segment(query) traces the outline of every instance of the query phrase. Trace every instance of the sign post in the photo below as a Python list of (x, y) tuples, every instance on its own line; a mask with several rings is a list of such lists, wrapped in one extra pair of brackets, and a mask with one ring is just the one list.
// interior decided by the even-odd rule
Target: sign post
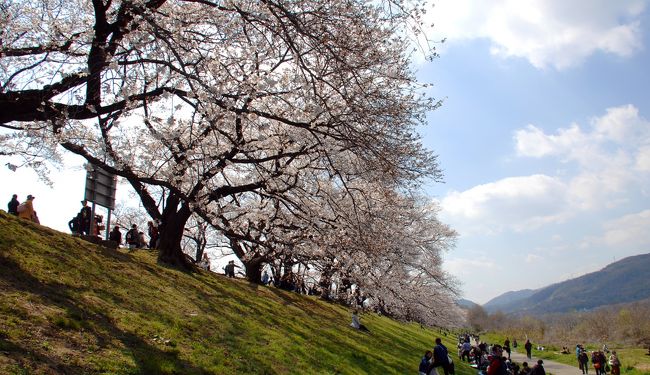
[(106, 239), (108, 240), (110, 228), (110, 222), (111, 212), (115, 207), (115, 196), (117, 184), (117, 179), (116, 175), (107, 172), (100, 168), (89, 163), (86, 167), (87, 172), (84, 199), (92, 203), (91, 224), (91, 234), (94, 230), (95, 226), (95, 205), (97, 204), (107, 208), (108, 212), (106, 226)]

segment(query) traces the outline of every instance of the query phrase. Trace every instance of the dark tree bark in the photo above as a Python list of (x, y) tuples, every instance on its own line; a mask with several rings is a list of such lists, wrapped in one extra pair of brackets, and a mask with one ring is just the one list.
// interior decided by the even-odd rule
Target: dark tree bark
[(257, 257), (250, 260), (244, 262), (246, 276), (249, 281), (259, 284), (261, 284), (261, 275), (262, 269), (264, 265), (264, 259), (260, 257)]

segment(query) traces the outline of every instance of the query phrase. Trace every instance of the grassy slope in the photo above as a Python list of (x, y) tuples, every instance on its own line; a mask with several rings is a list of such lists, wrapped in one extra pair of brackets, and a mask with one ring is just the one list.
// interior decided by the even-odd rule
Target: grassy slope
[[(313, 298), (233, 280), (208, 272), (187, 273), (156, 264), (154, 253), (141, 250), (131, 253), (106, 249), (50, 229), (20, 220), (0, 211), (0, 373), (85, 373), (148, 374), (171, 373), (194, 374), (396, 374), (415, 373), (423, 351), (431, 346), (436, 332), (411, 324), (404, 324), (372, 314), (363, 314), (363, 321), (373, 332), (365, 334), (349, 328), (350, 314), (348, 309)], [(472, 370), (458, 363), (457, 374), (472, 374)]]

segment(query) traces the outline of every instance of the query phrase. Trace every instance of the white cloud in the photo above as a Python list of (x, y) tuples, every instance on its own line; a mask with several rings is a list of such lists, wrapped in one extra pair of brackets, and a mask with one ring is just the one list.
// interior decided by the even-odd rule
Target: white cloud
[(637, 190), (648, 181), (650, 168), (650, 122), (639, 115), (637, 108), (631, 105), (608, 108), (604, 116), (593, 118), (587, 128), (583, 129), (577, 124), (572, 124), (566, 128), (558, 129), (556, 134), (546, 134), (542, 129), (530, 124), (524, 129), (517, 130), (514, 136), (516, 152), (520, 156), (539, 158), (556, 157), (562, 163), (574, 163), (577, 170), (573, 178), (566, 182), (569, 187), (567, 200), (574, 207), (585, 209), (593, 209), (599, 207), (613, 207), (626, 201), (629, 190)]
[(453, 258), (445, 260), (444, 267), (447, 272), (458, 277), (462, 280), (467, 280), (472, 278), (476, 269), (487, 270), (495, 272), (501, 269), (499, 265), (494, 259), (483, 256), (478, 257), (468, 258)]
[(534, 254), (527, 254), (525, 261), (527, 263), (535, 263), (541, 261), (543, 258), (541, 256)]
[(534, 175), (530, 176), (506, 178), (495, 182), (477, 186), (463, 192), (453, 192), (447, 195), (442, 201), (443, 215), (463, 233), (470, 231), (479, 231), (495, 233), (508, 228), (519, 231), (538, 227), (549, 222), (557, 222), (563, 220), (562, 208), (565, 204), (562, 199), (567, 188), (562, 182), (557, 179), (544, 175)]
[(532, 124), (516, 132), (514, 137), (517, 156), (542, 158), (552, 166), (551, 171), (556, 172), (562, 164), (562, 173), (557, 175), (539, 173), (527, 176), (505, 178), (494, 182), (482, 184), (461, 192), (455, 191), (448, 194), (441, 202), (443, 218), (463, 235), (479, 233), (494, 234), (507, 230), (520, 232), (533, 230), (549, 224), (563, 223), (582, 212), (610, 209), (623, 206), (642, 196), (650, 195), (646, 188), (650, 183), (650, 122), (639, 116), (638, 111), (632, 104), (608, 109), (604, 115), (592, 119), (586, 129), (575, 123), (550, 135)]
[(433, 33), (447, 38), (451, 43), (464, 39), (486, 38), (491, 42), (491, 51), (494, 55), (506, 58), (511, 57), (525, 58), (538, 69), (553, 66), (559, 70), (580, 64), (584, 59), (597, 52), (603, 52), (625, 57), (630, 56), (642, 48), (641, 33), (639, 15), (644, 12), (647, 2), (643, 0), (571, 0), (493, 0), (489, 1), (471, 0), (435, 0), (431, 18), (434, 25)]
[(630, 214), (608, 222), (604, 224), (604, 233), (602, 237), (602, 242), (608, 246), (617, 247), (634, 248), (634, 250), (641, 250), (646, 251), (650, 245), (650, 231), (647, 230), (650, 228), (650, 210), (646, 210), (636, 213)]

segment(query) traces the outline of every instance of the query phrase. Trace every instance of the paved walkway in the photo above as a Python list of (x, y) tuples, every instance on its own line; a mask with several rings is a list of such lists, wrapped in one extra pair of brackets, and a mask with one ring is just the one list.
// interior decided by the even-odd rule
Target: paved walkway
[[(556, 362), (551, 361), (546, 359), (542, 359), (544, 368), (547, 374), (560, 375), (581, 375), (582, 373), (580, 369), (576, 366), (572, 366)], [(512, 351), (511, 354), (511, 359), (521, 364), (522, 362), (526, 361), (531, 368), (536, 364), (538, 359), (534, 356), (530, 360), (526, 357), (525, 352), (523, 353)], [(592, 367), (590, 373), (596, 374), (595, 373)]]

